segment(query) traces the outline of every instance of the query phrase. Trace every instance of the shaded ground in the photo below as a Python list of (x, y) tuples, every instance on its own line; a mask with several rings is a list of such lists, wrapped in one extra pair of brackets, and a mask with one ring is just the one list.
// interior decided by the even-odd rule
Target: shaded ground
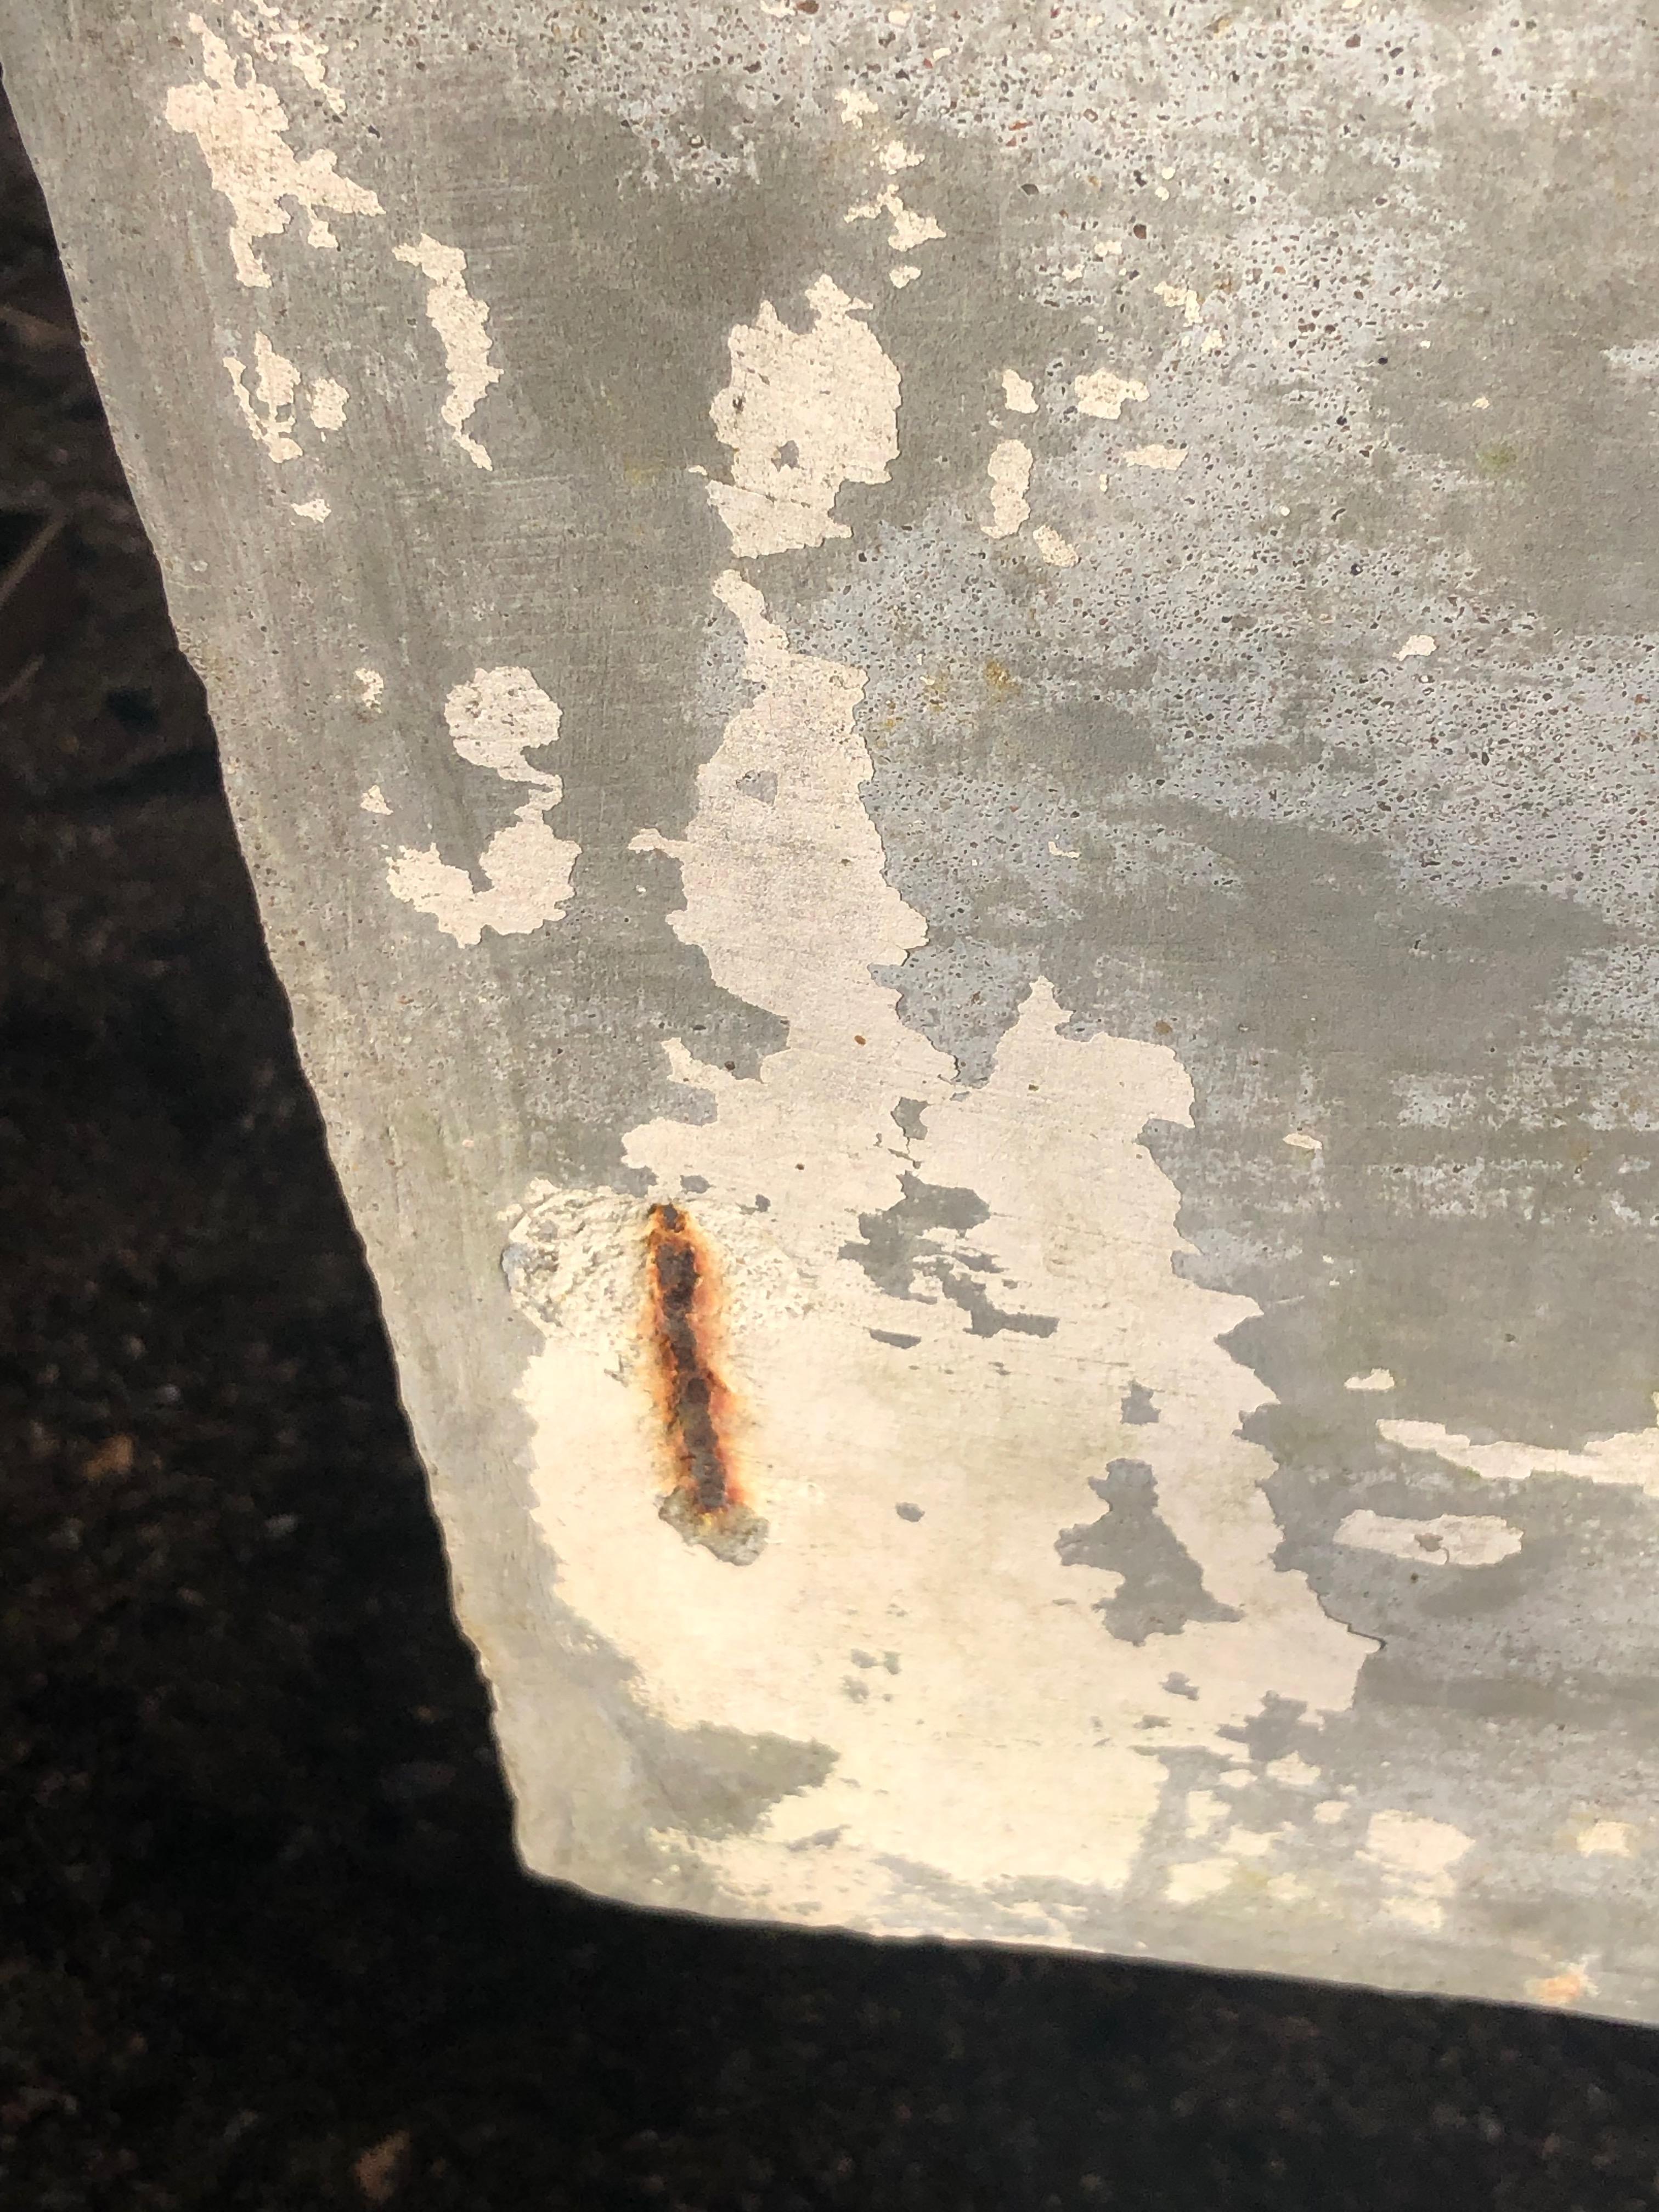
[(0, 509), (56, 499), (73, 510), (84, 611), (0, 714), (0, 2203), (21, 2208), (456, 2208), (456, 2211), (1008, 2212), (1069, 2207), (1477, 2208), (1562, 2212), (1659, 2204), (1659, 2040), (1595, 2022), (985, 1950), (909, 1948), (652, 1919), (532, 1883), (516, 1869), (480, 1686), (448, 1613), (440, 1547), (399, 1413), (370, 1284), (336, 1191), (229, 830), (198, 687), (173, 648), (158, 585), (67, 322), (43, 216), (0, 138)]

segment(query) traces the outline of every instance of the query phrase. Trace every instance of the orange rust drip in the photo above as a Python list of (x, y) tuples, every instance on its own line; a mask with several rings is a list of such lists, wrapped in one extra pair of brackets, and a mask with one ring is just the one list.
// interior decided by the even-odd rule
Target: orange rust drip
[(763, 1546), (767, 1526), (749, 1506), (737, 1468), (734, 1443), (739, 1410), (720, 1371), (722, 1314), (719, 1267), (706, 1239), (682, 1206), (659, 1204), (651, 1206), (647, 1242), (646, 1338), (655, 1399), (668, 1453), (670, 1483), (660, 1512), (689, 1542), (699, 1543), (736, 1564), (753, 1559)]

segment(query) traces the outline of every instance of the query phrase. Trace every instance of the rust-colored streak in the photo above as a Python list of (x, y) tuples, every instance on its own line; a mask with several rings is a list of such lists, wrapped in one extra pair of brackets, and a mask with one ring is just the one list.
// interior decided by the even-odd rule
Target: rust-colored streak
[(651, 1206), (647, 1243), (646, 1340), (653, 1391), (667, 1452), (669, 1481), (660, 1514), (686, 1540), (735, 1565), (752, 1561), (764, 1546), (768, 1524), (748, 1504), (738, 1471), (736, 1446), (740, 1410), (721, 1376), (722, 1303), (719, 1266), (711, 1248), (683, 1206), (664, 1203)]

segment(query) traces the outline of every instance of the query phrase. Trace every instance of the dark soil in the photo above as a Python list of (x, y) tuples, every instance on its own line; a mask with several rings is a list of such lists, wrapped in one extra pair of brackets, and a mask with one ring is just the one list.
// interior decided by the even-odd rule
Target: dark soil
[(0, 509), (69, 508), (82, 607), (0, 714), (0, 2203), (18, 2209), (397, 2207), (506, 2212), (660, 2206), (666, 2212), (1027, 2212), (1027, 2208), (1471, 2208), (1567, 2212), (1659, 2203), (1659, 2046), (1650, 2034), (1586, 2021), (987, 1949), (893, 1947), (652, 1918), (534, 1883), (517, 1869), (479, 1681), (448, 1612), (441, 1549), (399, 1409), (374, 1296), (295, 1059), (217, 781), (212, 732), (102, 426), (33, 185), (0, 139)]

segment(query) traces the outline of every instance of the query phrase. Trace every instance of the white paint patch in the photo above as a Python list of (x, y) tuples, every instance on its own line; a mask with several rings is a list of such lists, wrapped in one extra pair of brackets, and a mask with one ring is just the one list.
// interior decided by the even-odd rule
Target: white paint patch
[(925, 243), (944, 239), (947, 234), (933, 216), (923, 215), (909, 209), (896, 189), (889, 188), (872, 200), (850, 208), (843, 219), (847, 223), (875, 219), (885, 213), (892, 220), (888, 242), (893, 251), (908, 253)]
[(307, 411), (313, 425), (325, 433), (337, 431), (343, 427), (349, 395), (345, 386), (334, 379), (325, 377), (313, 380), (307, 393)]
[(877, 157), (881, 168), (890, 175), (896, 175), (905, 170), (922, 166), (925, 156), (906, 147), (902, 142), (896, 138), (886, 143)]
[(338, 117), (345, 112), (344, 98), (326, 82), (327, 45), (296, 24), (270, 0), (252, 0), (252, 13), (235, 12), (230, 20), (236, 33), (267, 61), (285, 63)]
[(1645, 380), (1659, 374), (1659, 339), (1650, 339), (1630, 345), (1603, 349), (1603, 356), (1616, 374), (1631, 380)]
[(1178, 1863), (1170, 1867), (1164, 1893), (1170, 1902), (1187, 1906), (1203, 1902), (1230, 1887), (1237, 1869), (1236, 1862), (1219, 1856), (1206, 1861)]
[(1300, 1789), (1310, 1789), (1316, 1785), (1322, 1778), (1321, 1770), (1293, 1752), (1268, 1765), (1266, 1771), (1270, 1777), (1282, 1784)]
[(1577, 1852), (1587, 1856), (1632, 1857), (1637, 1832), (1632, 1824), (1619, 1820), (1604, 1819), (1594, 1821), (1579, 1832), (1576, 1839)]
[[(1267, 1857), (1279, 1840), (1279, 1832), (1253, 1831), (1238, 1827), (1216, 1839), (1214, 1856), (1203, 1860), (1175, 1863), (1168, 1869), (1164, 1893), (1170, 1902), (1183, 1905), (1200, 1903), (1231, 1887), (1243, 1864)], [(1299, 1891), (1292, 1890), (1284, 1894), (1281, 1901), (1295, 1901)], [(1195, 1832), (1189, 1819), (1188, 1835)], [(1258, 1894), (1261, 1887), (1259, 1875), (1256, 1882)]]
[(889, 245), (894, 251), (909, 252), (926, 243), (944, 239), (946, 234), (935, 218), (910, 210), (895, 194), (888, 196), (894, 222), (889, 235)]
[(1075, 548), (1049, 525), (1038, 525), (1031, 532), (1031, 542), (1042, 558), (1049, 565), (1060, 568), (1069, 568), (1077, 565), (1079, 556)]
[(1376, 1368), (1364, 1373), (1358, 1373), (1346, 1379), (1344, 1389), (1356, 1392), (1391, 1392), (1396, 1386), (1393, 1374), (1385, 1368)]
[(1455, 1466), (1493, 1481), (1523, 1482), (1535, 1474), (1562, 1475), (1616, 1486), (1637, 1488), (1651, 1496), (1659, 1496), (1659, 1427), (1590, 1440), (1580, 1452), (1504, 1441), (1481, 1445), (1436, 1423), (1384, 1419), (1377, 1424), (1378, 1433), (1386, 1440), (1409, 1449), (1430, 1453)]
[(1306, 1131), (1294, 1130), (1285, 1133), (1281, 1140), (1285, 1146), (1313, 1154), (1322, 1150), (1322, 1140)]
[(1349, 1514), (1334, 1532), (1334, 1542), (1419, 1564), (1470, 1568), (1492, 1565), (1519, 1552), (1523, 1534), (1497, 1516), (1442, 1516), (1433, 1519), (1411, 1519), (1362, 1510)]
[(369, 666), (360, 666), (354, 672), (354, 679), (359, 689), (358, 708), (364, 714), (374, 714), (380, 709), (385, 692), (385, 680), (382, 673)]
[(1011, 368), (1003, 369), (1001, 379), (1004, 393), (1004, 405), (1010, 411), (1023, 414), (1035, 414), (1037, 410), (1037, 402), (1032, 384), (1018, 372)]
[(898, 372), (860, 316), (869, 304), (850, 298), (825, 274), (805, 294), (813, 319), (805, 332), (792, 331), (763, 301), (753, 325), (737, 325), (729, 337), (732, 376), (709, 410), (716, 434), (733, 454), (731, 483), (709, 483), (708, 495), (726, 526), (734, 555), (744, 557), (812, 546), (851, 534), (848, 525), (833, 520), (832, 508), (843, 483), (883, 483), (897, 451)]
[(1172, 471), (1180, 467), (1187, 458), (1189, 450), (1187, 447), (1159, 444), (1151, 444), (1128, 449), (1121, 457), (1125, 466), (1160, 471)]
[(445, 716), (455, 750), (471, 764), (492, 770), (500, 779), (560, 790), (560, 778), (529, 764), (526, 755), (556, 743), (560, 736), (561, 710), (526, 667), (505, 666), (476, 672), (471, 681), (453, 687), (446, 702)]
[(1027, 520), (1030, 510), (1027, 495), (1033, 466), (1033, 457), (1030, 448), (1018, 440), (1000, 441), (987, 461), (987, 472), (991, 486), (992, 519), (980, 526), (987, 536), (998, 540), (1015, 534)]
[(1188, 1796), (1186, 1808), (1186, 1834), (1190, 1840), (1200, 1840), (1231, 1818), (1232, 1808), (1227, 1800), (1211, 1791), (1196, 1789)]
[(922, 274), (921, 268), (915, 264), (901, 264), (889, 270), (889, 282), (896, 289), (904, 289)]
[(296, 516), (319, 524), (326, 520), (331, 511), (328, 501), (320, 496), (301, 502), (291, 502), (292, 510)]
[(437, 848), (404, 848), (387, 864), (387, 884), (395, 896), (434, 918), (444, 932), (465, 947), (477, 945), (486, 927), (500, 934), (526, 934), (560, 916), (571, 892), (571, 872), (579, 848), (557, 837), (543, 819), (545, 803), (532, 800), (518, 810), (512, 824), (495, 834), (485, 847), (477, 864), (489, 888), (477, 890), (470, 871), (445, 863)]
[(472, 296), (465, 283), (466, 257), (460, 248), (446, 246), (424, 234), (416, 245), (398, 245), (393, 252), (398, 262), (417, 268), (428, 282), (424, 313), (443, 346), (449, 389), (440, 414), (456, 442), (478, 468), (488, 471), (494, 465), (487, 451), (465, 428), (480, 401), (501, 378), (502, 371), (491, 362), (487, 306)]
[(256, 332), (253, 347), (253, 388), (250, 393), (244, 362), (234, 354), (222, 358), (231, 381), (234, 395), (249, 432), (273, 462), (280, 464), (302, 456), (302, 449), (293, 435), (295, 426), (295, 404), (301, 380), (295, 364), (276, 351), (263, 332)]
[(371, 786), (362, 795), (359, 802), (362, 811), (380, 817), (389, 817), (392, 811), (378, 784)]
[(271, 280), (255, 249), (257, 241), (287, 230), (290, 203), (307, 216), (307, 244), (316, 249), (335, 250), (338, 242), (325, 214), (380, 216), (384, 211), (375, 194), (337, 173), (335, 152), (319, 149), (299, 160), (285, 139), (289, 119), (276, 93), (259, 82), (250, 57), (237, 60), (226, 41), (194, 15), (188, 22), (203, 49), (201, 80), (170, 89), (165, 105), (165, 118), (173, 131), (196, 138), (216, 188), (233, 210), (229, 242), (237, 276), (245, 287), (268, 288)]
[(1455, 1889), (1451, 1870), (1473, 1846), (1473, 1838), (1449, 1823), (1393, 1809), (1376, 1813), (1369, 1823), (1364, 1856), (1382, 1869), (1384, 1888), (1383, 1911), (1391, 1917), (1427, 1932), (1441, 1928), (1444, 1917), (1443, 1901)]
[(1122, 378), (1109, 369), (1103, 369), (1081, 375), (1074, 380), (1073, 392), (1080, 413), (1109, 420), (1119, 420), (1126, 401), (1144, 402), (1147, 396), (1147, 387), (1140, 380)]
[(1324, 1800), (1314, 1807), (1314, 1820), (1322, 1825), (1329, 1826), (1335, 1825), (1346, 1818), (1352, 1808), (1344, 1800), (1333, 1798)]
[(539, 793), (518, 808), (512, 823), (490, 839), (477, 864), (489, 888), (479, 891), (469, 871), (445, 862), (436, 847), (401, 849), (387, 866), (387, 880), (393, 895), (436, 920), (441, 928), (463, 945), (477, 945), (486, 927), (500, 934), (526, 934), (560, 916), (571, 895), (573, 869), (580, 848), (556, 836), (544, 818), (562, 798), (561, 778), (529, 764), (526, 754), (557, 740), (561, 711), (526, 668), (478, 669), (470, 682), (454, 686), (446, 702), (446, 719), (455, 750), (462, 758), (511, 782), (537, 786)]
[(1437, 641), (1431, 635), (1419, 634), (1408, 637), (1399, 649), (1395, 657), (1400, 660), (1431, 655), (1437, 649)]
[(865, 119), (878, 112), (876, 101), (862, 90), (855, 88), (840, 89), (836, 96), (842, 111), (842, 119), (853, 129), (860, 130)]
[(1165, 283), (1159, 283), (1153, 288), (1156, 295), (1167, 305), (1182, 310), (1185, 322), (1189, 325), (1197, 324), (1200, 314), (1200, 302), (1195, 291)]

